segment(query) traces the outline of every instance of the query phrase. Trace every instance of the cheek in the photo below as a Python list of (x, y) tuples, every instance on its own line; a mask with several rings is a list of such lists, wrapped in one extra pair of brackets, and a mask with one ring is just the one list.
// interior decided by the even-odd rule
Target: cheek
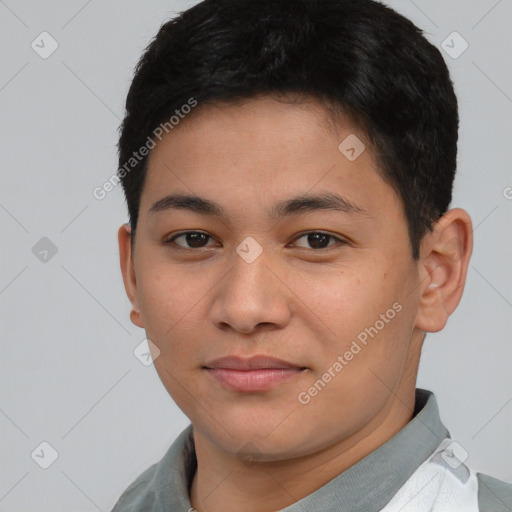
[(198, 272), (192, 274), (183, 266), (169, 264), (161, 259), (155, 257), (151, 259), (149, 257), (137, 277), (137, 288), (139, 296), (139, 301), (144, 318), (152, 329), (159, 329), (167, 325), (168, 329), (181, 319), (187, 317), (187, 312), (193, 310), (194, 306), (198, 304), (206, 290), (205, 280), (198, 279)]
[(398, 298), (393, 295), (393, 288), (389, 282), (381, 282), (377, 275), (365, 269), (345, 269), (330, 271), (305, 282), (302, 286), (302, 293), (305, 305), (315, 314), (317, 319), (330, 331), (330, 337), (341, 341), (355, 336), (366, 327), (373, 325), (379, 318), (380, 314), (386, 312)]
[(206, 289), (204, 281), (195, 276), (188, 277), (176, 267), (173, 269), (167, 268), (163, 265), (147, 265), (152, 270), (141, 273), (137, 280), (137, 287), (139, 295), (139, 302), (147, 336), (151, 340), (156, 344), (160, 351), (159, 360), (160, 364), (173, 373), (181, 373), (187, 366), (193, 366), (195, 362), (195, 355), (197, 351), (194, 340), (202, 341), (197, 334), (198, 316), (201, 312), (201, 299), (205, 300)]
[[(315, 323), (324, 332), (318, 337), (323, 349), (322, 366), (329, 368), (336, 361), (338, 356), (345, 356), (348, 363), (346, 377), (364, 382), (372, 368), (377, 372), (387, 375), (400, 369), (406, 357), (411, 333), (411, 317), (404, 293), (403, 277), (391, 273), (391, 269), (383, 269), (381, 264), (381, 268), (343, 270), (308, 282), (307, 305), (315, 314), (310, 317)], [(331, 278), (336, 274), (336, 279)], [(318, 371), (324, 371), (323, 367)]]

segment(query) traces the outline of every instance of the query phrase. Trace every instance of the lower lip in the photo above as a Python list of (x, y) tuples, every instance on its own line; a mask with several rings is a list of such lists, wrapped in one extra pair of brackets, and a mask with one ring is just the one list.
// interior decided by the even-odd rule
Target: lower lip
[(287, 368), (279, 369), (274, 368), (272, 369), (242, 370), (237, 370), (218, 368), (211, 369), (207, 368), (208, 372), (223, 385), (231, 390), (243, 392), (255, 392), (268, 390), (277, 385), (284, 382), (293, 377), (301, 373), (300, 369)]

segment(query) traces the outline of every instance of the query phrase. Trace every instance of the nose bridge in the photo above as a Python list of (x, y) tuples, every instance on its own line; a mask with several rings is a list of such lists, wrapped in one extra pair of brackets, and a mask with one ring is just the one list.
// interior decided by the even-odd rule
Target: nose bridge
[(272, 271), (268, 268), (272, 263), (269, 259), (269, 255), (255, 240), (248, 237), (237, 248), (232, 260), (232, 267), (219, 291), (212, 309), (212, 320), (217, 326), (229, 324), (233, 329), (246, 333), (250, 332), (260, 324), (276, 324), (282, 326), (289, 317), (289, 309), (286, 296), (280, 292), (280, 288)]
[(244, 289), (246, 294), (251, 294), (254, 300), (261, 292), (260, 288), (268, 288), (267, 280), (271, 274), (267, 267), (269, 253), (252, 237), (246, 237), (237, 247), (233, 259), (232, 271), (228, 279), (232, 289), (236, 294), (244, 295)]

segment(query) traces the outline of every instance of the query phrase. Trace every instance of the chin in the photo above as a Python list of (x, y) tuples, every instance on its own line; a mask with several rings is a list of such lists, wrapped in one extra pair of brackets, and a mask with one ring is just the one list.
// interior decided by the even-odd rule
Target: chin
[(199, 431), (222, 450), (243, 457), (247, 456), (253, 460), (280, 460), (298, 457), (305, 454), (309, 451), (313, 451), (313, 447), (308, 448), (309, 442), (317, 437), (315, 434), (316, 428), (311, 422), (301, 421), (301, 425), (308, 429), (300, 428), (298, 424), (292, 425), (283, 420), (283, 414), (268, 415), (268, 412), (266, 418), (248, 421), (248, 417), (242, 418), (236, 415), (222, 415), (225, 421), (218, 423), (202, 416), (200, 422), (194, 424)]

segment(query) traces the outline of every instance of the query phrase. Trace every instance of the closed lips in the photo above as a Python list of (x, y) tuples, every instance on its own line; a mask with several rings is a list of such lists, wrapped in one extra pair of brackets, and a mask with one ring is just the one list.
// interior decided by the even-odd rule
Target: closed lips
[(284, 360), (267, 356), (254, 356), (250, 358), (243, 358), (235, 356), (228, 356), (207, 362), (204, 367), (208, 369), (220, 369), (244, 371), (274, 369), (288, 369), (301, 370), (305, 368), (286, 361)]
[(231, 392), (242, 393), (256, 393), (267, 392), (278, 386), (284, 385), (288, 381), (300, 375), (305, 368), (283, 360), (266, 356), (255, 356), (251, 358), (242, 358), (234, 356), (230, 356), (214, 360), (207, 363), (204, 367), (209, 375), (225, 389)]

